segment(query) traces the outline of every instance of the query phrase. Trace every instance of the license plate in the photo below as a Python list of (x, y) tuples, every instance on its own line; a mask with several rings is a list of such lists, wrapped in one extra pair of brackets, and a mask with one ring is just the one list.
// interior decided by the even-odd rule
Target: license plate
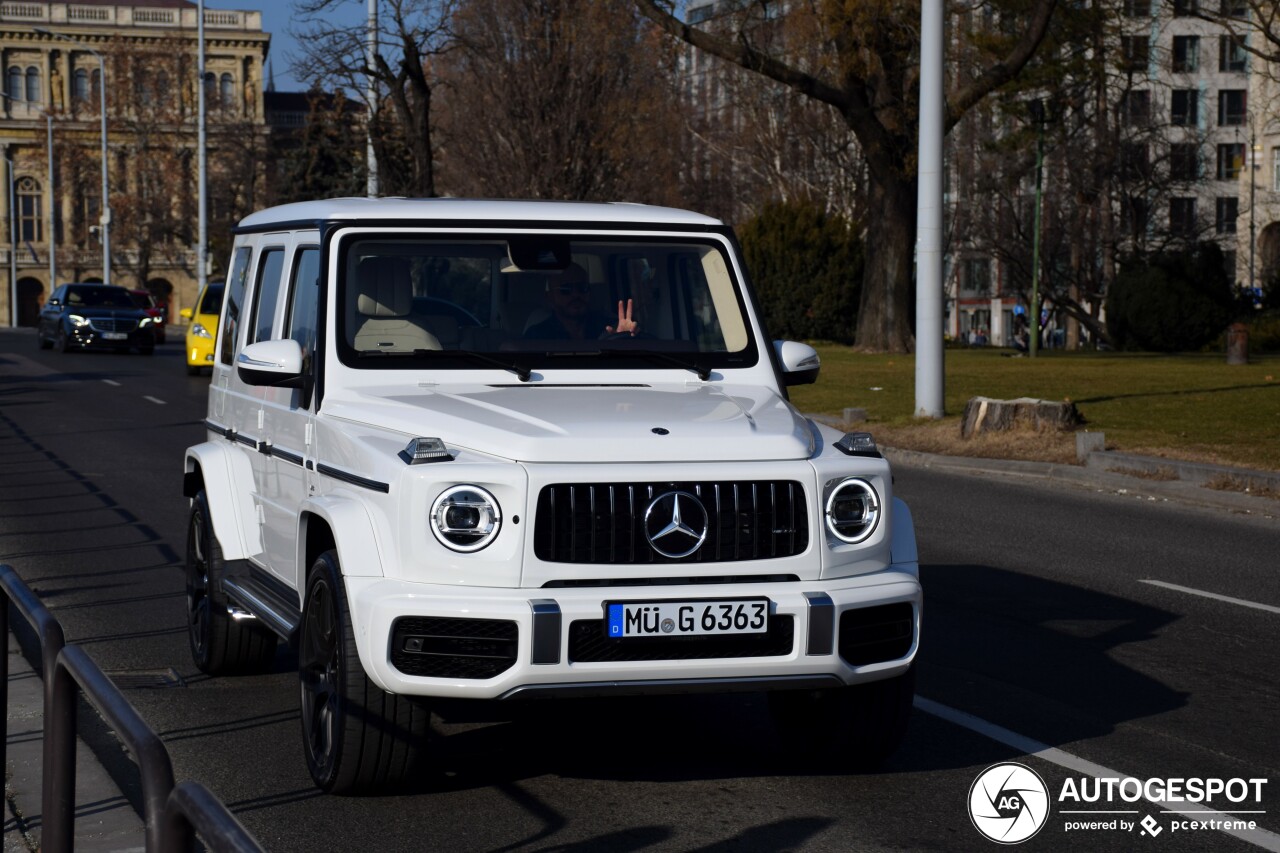
[(102, 332), (101, 337), (105, 340), (122, 340), (127, 339), (128, 335), (126, 333), (116, 332)]
[(745, 634), (767, 632), (769, 603), (767, 599), (746, 600), (617, 602), (606, 603), (606, 633), (611, 638)]

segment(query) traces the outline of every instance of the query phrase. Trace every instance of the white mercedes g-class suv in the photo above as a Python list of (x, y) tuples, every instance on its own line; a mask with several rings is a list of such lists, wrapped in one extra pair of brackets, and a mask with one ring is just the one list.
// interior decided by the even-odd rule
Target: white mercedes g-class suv
[(705, 215), (640, 205), (438, 199), (343, 199), (286, 205), (250, 215), (236, 229), (208, 401), (207, 440), (186, 452), (184, 490), (191, 503), (186, 566), (190, 646), (199, 669), (212, 674), (269, 669), (279, 637), (297, 644), (305, 757), (317, 786), (343, 793), (395, 784), (423, 758), (432, 697), (512, 700), (527, 696), (767, 690), (771, 712), (782, 735), (852, 763), (875, 763), (898, 746), (910, 713), (922, 602), (912, 516), (893, 494), (890, 468), (867, 433), (842, 434), (805, 418), (788, 402), (786, 386), (815, 381), (820, 361), (812, 347), (769, 339), (731, 229)]

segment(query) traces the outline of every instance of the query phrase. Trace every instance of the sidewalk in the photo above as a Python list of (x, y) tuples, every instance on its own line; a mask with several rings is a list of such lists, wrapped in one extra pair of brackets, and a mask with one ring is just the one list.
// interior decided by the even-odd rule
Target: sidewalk
[[(8, 635), (9, 684), (7, 759), (5, 795), (4, 853), (32, 853), (40, 848), (41, 827), (43, 681), (27, 662), (14, 636)], [(74, 845), (77, 853), (116, 853), (145, 850), (143, 822), (89, 747), (78, 737), (77, 752)]]

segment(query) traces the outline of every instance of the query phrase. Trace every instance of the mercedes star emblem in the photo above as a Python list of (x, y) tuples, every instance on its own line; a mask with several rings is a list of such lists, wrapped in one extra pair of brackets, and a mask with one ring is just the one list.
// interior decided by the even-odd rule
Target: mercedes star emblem
[(652, 501), (645, 512), (645, 534), (652, 548), (661, 555), (675, 559), (686, 557), (695, 552), (705, 540), (708, 532), (708, 515), (702, 503), (695, 495), (682, 491), (670, 491), (657, 496)]

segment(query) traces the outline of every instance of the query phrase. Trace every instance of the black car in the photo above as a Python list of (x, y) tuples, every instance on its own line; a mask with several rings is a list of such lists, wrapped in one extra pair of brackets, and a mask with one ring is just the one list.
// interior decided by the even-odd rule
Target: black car
[(156, 341), (153, 318), (144, 310), (137, 307), (128, 291), (121, 287), (101, 284), (74, 283), (58, 286), (40, 312), (37, 327), (37, 339), (41, 350), (54, 346), (62, 353), (74, 348), (111, 348), (125, 351), (132, 347), (147, 356), (153, 353)]

